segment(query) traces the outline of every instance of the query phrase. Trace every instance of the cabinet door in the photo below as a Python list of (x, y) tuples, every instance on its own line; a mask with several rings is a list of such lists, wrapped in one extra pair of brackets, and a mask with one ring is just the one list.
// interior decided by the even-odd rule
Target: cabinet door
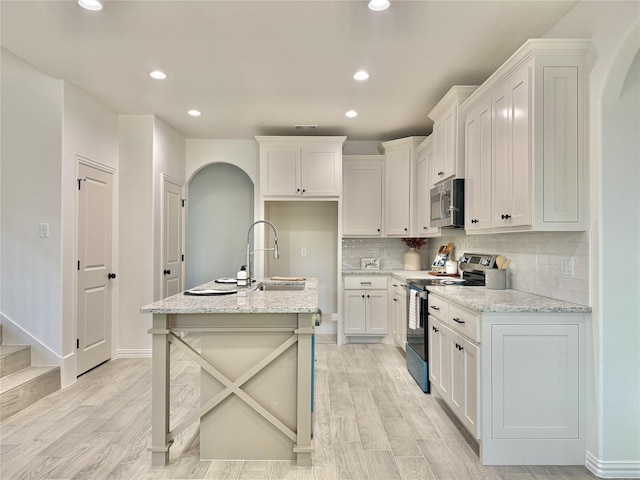
[(386, 335), (388, 332), (388, 292), (380, 290), (366, 291), (366, 333), (374, 335)]
[(479, 437), (477, 418), (478, 408), (478, 384), (479, 376), (478, 347), (456, 333), (452, 331), (450, 337), (450, 362), (451, 368), (450, 407), (469, 431), (477, 438)]
[(364, 334), (366, 331), (366, 326), (365, 291), (353, 290), (353, 291), (344, 291), (344, 330), (345, 334)]
[(510, 151), (511, 173), (510, 181), (512, 186), (509, 225), (514, 226), (531, 224), (530, 212), (531, 206), (531, 154), (532, 150), (531, 139), (532, 134), (529, 105), (531, 101), (530, 84), (530, 67), (524, 66), (509, 81), (509, 92), (511, 105), (510, 124)]
[(440, 323), (432, 315), (428, 315), (428, 353), (429, 379), (432, 384), (439, 388), (441, 375), (441, 350)]
[(300, 192), (302, 195), (325, 196), (339, 195), (342, 187), (342, 172), (341, 151), (336, 146), (330, 145), (310, 145), (302, 147), (301, 174)]
[(467, 116), (465, 123), (465, 165), (466, 169), (465, 190), (465, 230), (473, 230), (491, 227), (492, 177), (492, 126), (491, 101), (488, 97), (472, 110)]
[(434, 145), (435, 171), (435, 183), (439, 182), (455, 175), (457, 148), (457, 104), (448, 109), (441, 119), (436, 122), (433, 127)]
[(261, 173), (262, 179), (263, 195), (297, 195), (300, 191), (300, 158), (301, 152), (299, 147), (288, 147), (263, 147), (261, 150), (262, 161), (261, 162)]
[(411, 175), (411, 148), (407, 147), (391, 151), (386, 154), (385, 165), (385, 234), (391, 236), (409, 236), (410, 220), (410, 195), (411, 191), (410, 187)]
[(500, 324), (491, 326), (490, 364), (491, 382), (491, 438), (502, 439), (564, 439), (579, 438), (580, 393), (580, 380), (582, 376), (580, 369), (580, 337), (579, 326), (575, 324), (559, 325)]
[(506, 83), (496, 88), (492, 96), (493, 123), (492, 134), (493, 138), (492, 185), (492, 225), (497, 226), (505, 225), (505, 215), (510, 215), (511, 207), (511, 165), (509, 151), (509, 122), (510, 112), (508, 87)]
[(348, 235), (382, 236), (382, 231), (383, 163), (364, 163), (354, 162), (344, 164), (343, 173), (343, 235)]
[(436, 233), (439, 231), (438, 227), (430, 227), (430, 190), (433, 186), (433, 174), (435, 166), (434, 163), (434, 153), (431, 141), (428, 146), (421, 150), (416, 160), (416, 202), (414, 227), (412, 235), (418, 237)]

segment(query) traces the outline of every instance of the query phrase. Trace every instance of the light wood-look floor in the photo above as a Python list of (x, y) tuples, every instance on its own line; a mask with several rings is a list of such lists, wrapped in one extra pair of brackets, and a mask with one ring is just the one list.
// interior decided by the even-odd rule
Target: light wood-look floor
[[(313, 467), (305, 468), (280, 461), (200, 461), (197, 424), (180, 434), (171, 449), (171, 463), (166, 467), (150, 467), (150, 403), (151, 361), (144, 359), (121, 359), (109, 362), (80, 377), (74, 385), (54, 393), (0, 424), (0, 479), (11, 479), (243, 479), (344, 479), (537, 480), (548, 479), (577, 480), (596, 478), (584, 467), (484, 467), (433, 396), (423, 394), (406, 371), (403, 358), (396, 348), (386, 345), (338, 345), (320, 342), (317, 346), (316, 379), (316, 404)], [(172, 425), (186, 416), (199, 405), (198, 367), (174, 352), (171, 374)], [(196, 347), (199, 340), (190, 338)]]

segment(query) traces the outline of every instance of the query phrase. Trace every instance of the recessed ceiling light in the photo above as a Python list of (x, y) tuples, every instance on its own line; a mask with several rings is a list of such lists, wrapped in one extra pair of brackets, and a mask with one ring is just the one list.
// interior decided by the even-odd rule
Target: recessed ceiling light
[(157, 70), (156, 70), (149, 73), (149, 76), (155, 79), (161, 80), (167, 78), (167, 76), (164, 72)]
[(374, 11), (381, 11), (386, 9), (390, 6), (390, 2), (387, 0), (371, 0), (368, 5), (369, 9), (373, 10)]
[(350, 118), (356, 117), (359, 114), (355, 111), (351, 110), (345, 113), (346, 116)]
[(200, 111), (195, 109), (192, 109), (187, 112), (187, 113), (192, 116), (196, 117), (201, 115), (201, 113)]
[(364, 70), (360, 70), (354, 74), (353, 78), (357, 80), (365, 80), (369, 78), (369, 74), (365, 71)]
[(78, 0), (78, 3), (82, 8), (93, 11), (98, 11), (102, 9), (103, 7), (102, 3), (98, 0)]

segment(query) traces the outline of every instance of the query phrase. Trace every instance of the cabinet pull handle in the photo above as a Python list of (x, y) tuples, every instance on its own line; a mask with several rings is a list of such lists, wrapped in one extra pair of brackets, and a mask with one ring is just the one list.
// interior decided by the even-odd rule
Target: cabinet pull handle
[(361, 285), (365, 285), (370, 286), (373, 284), (369, 281), (370, 282), (360, 282)]
[(465, 324), (465, 321), (463, 321), (456, 317), (454, 317), (453, 320), (457, 323), (461, 324)]
[(395, 298), (394, 299), (393, 297), (393, 301), (396, 302), (399, 300)]
[(437, 307), (433, 305), (431, 306), (430, 307), (430, 308), (436, 311), (439, 311), (440, 310), (439, 307)]
[(458, 344), (457, 342), (455, 345), (456, 349), (459, 349), (457, 350), (461, 351), (463, 350), (463, 346)]
[(501, 219), (508, 219), (512, 217), (508, 214), (502, 214), (501, 217)]

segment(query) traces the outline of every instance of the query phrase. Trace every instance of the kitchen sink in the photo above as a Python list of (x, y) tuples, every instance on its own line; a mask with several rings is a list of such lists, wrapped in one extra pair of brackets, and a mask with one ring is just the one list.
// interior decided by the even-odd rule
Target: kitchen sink
[(305, 282), (291, 283), (284, 283), (260, 282), (253, 290), (264, 291), (299, 291), (304, 290), (305, 286)]

